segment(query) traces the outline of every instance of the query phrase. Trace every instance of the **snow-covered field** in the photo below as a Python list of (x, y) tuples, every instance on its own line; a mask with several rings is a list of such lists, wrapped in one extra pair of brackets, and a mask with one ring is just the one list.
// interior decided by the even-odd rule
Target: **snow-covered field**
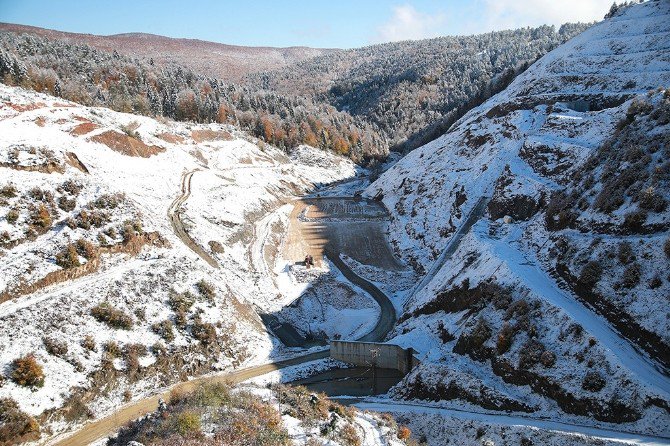
[[(268, 307), (272, 301), (264, 284), (268, 274), (258, 268), (256, 233), (262, 217), (317, 186), (355, 176), (357, 169), (350, 161), (304, 146), (289, 157), (277, 149), (257, 143), (229, 126), (184, 124), (119, 113), (105, 109), (84, 107), (18, 88), (0, 85), (0, 189), (5, 187), (0, 205), (0, 232), (3, 236), (0, 288), (4, 302), (0, 303), (0, 366), (8, 372), (14, 359), (33, 353), (44, 372), (44, 387), (25, 388), (6, 378), (0, 387), (0, 397), (13, 397), (23, 411), (34, 416), (50, 414), (48, 423), (55, 434), (91, 416), (101, 416), (129, 399), (137, 399), (168, 384), (198, 374), (264, 362), (270, 357), (284, 355), (281, 345), (267, 333), (255, 309)], [(184, 173), (193, 171), (190, 194), (178, 212), (190, 237), (220, 264), (218, 269), (208, 265), (174, 233), (167, 211), (180, 193)], [(94, 268), (84, 268), (90, 261), (78, 247), (74, 256), (81, 267), (64, 266), (58, 259), (63, 250), (80, 239), (90, 242), (96, 251)], [(125, 328), (113, 328), (91, 314), (91, 310), (104, 302), (130, 320)], [(88, 408), (62, 422), (57, 409), (72, 405), (75, 398)], [(157, 233), (158, 240), (135, 249), (123, 236), (131, 233), (136, 241)], [(65, 352), (48, 353), (45, 343), (54, 340), (66, 345)], [(38, 227), (36, 217), (41, 203), (48, 215), (48, 224)], [(299, 294), (306, 285), (288, 283), (286, 291)], [(37, 290), (26, 287), (46, 277), (52, 277)], [(10, 210), (18, 212), (18, 219), (9, 218)], [(69, 276), (47, 274), (64, 270)]]

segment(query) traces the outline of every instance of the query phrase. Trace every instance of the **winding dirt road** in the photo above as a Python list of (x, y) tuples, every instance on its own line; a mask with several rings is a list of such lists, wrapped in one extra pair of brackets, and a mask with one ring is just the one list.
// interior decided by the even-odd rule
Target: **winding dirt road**
[(288, 367), (329, 357), (329, 351), (321, 351), (285, 360), (281, 360), (270, 363), (238, 370), (233, 372), (211, 376), (206, 376), (177, 384), (150, 397), (121, 407), (111, 415), (89, 423), (73, 434), (68, 436), (56, 437), (45, 444), (53, 446), (85, 446), (100, 439), (113, 434), (127, 423), (157, 410), (160, 399), (169, 400), (171, 391), (192, 391), (199, 385), (205, 383), (219, 383), (224, 382), (237, 383), (278, 370)]
[(185, 245), (199, 256), (213, 268), (219, 268), (218, 262), (206, 251), (191, 238), (184, 226), (180, 216), (181, 207), (189, 197), (191, 193), (191, 182), (193, 174), (199, 169), (195, 169), (187, 172), (182, 176), (181, 195), (174, 200), (168, 209), (167, 214), (175, 233)]
[[(304, 228), (306, 232), (293, 234), (299, 237), (311, 237), (308, 246), (313, 250), (317, 240), (320, 254), (325, 255), (342, 271), (346, 278), (369, 293), (380, 305), (382, 309), (381, 316), (373, 330), (359, 340), (374, 341), (383, 340), (395, 323), (396, 317), (394, 308), (388, 297), (375, 286), (355, 273), (339, 258), (340, 249), (352, 257), (367, 257), (370, 253), (362, 252), (360, 240), (369, 231), (380, 246), (373, 254), (378, 255), (377, 262), (397, 268), (399, 264), (395, 259), (386, 241), (381, 223), (383, 219), (377, 204), (369, 207), (358, 200), (349, 197), (337, 199), (316, 199), (329, 200), (325, 206), (317, 207), (314, 213), (304, 212), (305, 219), (312, 220)], [(125, 405), (109, 416), (90, 422), (74, 433), (68, 436), (61, 436), (50, 440), (45, 444), (55, 446), (84, 446), (102, 438), (112, 435), (129, 422), (156, 410), (160, 399), (168, 400), (172, 391), (188, 391), (203, 383), (229, 382), (237, 383), (284, 368), (329, 357), (329, 350), (317, 352), (212, 376), (204, 376), (163, 389), (158, 393), (142, 400)], [(182, 178), (182, 193), (170, 206), (168, 216), (176, 233), (183, 242), (213, 267), (218, 267), (217, 262), (189, 237), (179, 217), (179, 207), (189, 198), (191, 177), (195, 171), (189, 171)], [(347, 225), (351, 229), (352, 221), (347, 222), (348, 218), (369, 224), (347, 232)], [(298, 203), (298, 214), (305, 209), (306, 204)], [(335, 219), (329, 224), (321, 224), (324, 219)], [(324, 209), (345, 211), (333, 213)], [(373, 210), (366, 214), (361, 209)], [(320, 203), (310, 199), (312, 205)], [(344, 205), (338, 207), (337, 200)], [(350, 216), (346, 211), (354, 212)], [(299, 255), (304, 256), (304, 250)]]

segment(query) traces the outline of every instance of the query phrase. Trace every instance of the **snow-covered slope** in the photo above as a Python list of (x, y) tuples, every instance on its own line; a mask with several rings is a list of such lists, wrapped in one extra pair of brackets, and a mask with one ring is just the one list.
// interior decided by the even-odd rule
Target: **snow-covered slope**
[[(107, 412), (126, 400), (140, 397), (152, 389), (203, 373), (264, 361), (271, 355), (282, 355), (281, 346), (267, 334), (252, 304), (263, 305), (255, 297), (263, 294), (248, 247), (258, 218), (295, 196), (324, 184), (354, 176), (358, 170), (350, 161), (304, 146), (292, 156), (253, 140), (231, 127), (177, 123), (86, 107), (0, 84), (0, 329), (0, 398), (14, 398), (21, 410), (49, 425), (54, 434), (68, 428), (68, 424)], [(16, 383), (14, 360), (32, 354), (44, 372), (43, 386), (22, 386)], [(187, 236), (178, 231), (177, 224), (185, 226)]]
[(595, 418), (604, 422), (630, 423), (628, 428), (669, 435), (669, 305), (670, 279), (667, 275), (668, 252), (664, 252), (670, 221), (665, 205), (670, 196), (668, 169), (670, 94), (661, 87), (670, 86), (670, 2), (651, 1), (621, 9), (615, 16), (596, 25), (539, 60), (504, 91), (467, 114), (447, 134), (406, 156), (366, 190), (366, 195), (382, 200), (393, 215), (390, 237), (398, 253), (426, 277), (407, 296), (401, 323), (391, 339), (420, 351), (424, 364), (398, 388), (398, 397), (456, 399), (492, 409), (511, 409), (537, 414), (564, 413), (566, 417)]

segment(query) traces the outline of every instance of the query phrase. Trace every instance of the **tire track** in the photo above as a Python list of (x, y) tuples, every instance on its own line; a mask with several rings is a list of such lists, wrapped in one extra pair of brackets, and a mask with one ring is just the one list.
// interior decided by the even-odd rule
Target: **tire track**
[(195, 169), (185, 173), (182, 177), (181, 188), (181, 195), (174, 200), (168, 209), (167, 214), (175, 234), (185, 245), (211, 266), (218, 269), (219, 267), (218, 262), (206, 251), (199, 245), (195, 241), (188, 233), (185, 228), (181, 219), (181, 207), (191, 195), (191, 182), (193, 174), (200, 169)]

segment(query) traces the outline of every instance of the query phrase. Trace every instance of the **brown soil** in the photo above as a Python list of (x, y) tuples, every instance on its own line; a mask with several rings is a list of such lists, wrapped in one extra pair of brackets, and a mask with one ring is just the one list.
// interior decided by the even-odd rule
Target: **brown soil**
[(113, 150), (128, 156), (141, 157), (147, 158), (151, 156), (165, 151), (165, 149), (161, 147), (152, 145), (151, 147), (140, 140), (121, 133), (110, 130), (95, 136), (90, 139), (92, 141), (104, 144)]
[(82, 172), (88, 174), (90, 173), (86, 166), (82, 163), (75, 153), (71, 152), (67, 152), (66, 155), (66, 161), (72, 166), (76, 168)]
[(22, 112), (34, 110), (46, 107), (46, 104), (42, 102), (39, 102), (27, 104), (16, 104), (9, 102), (4, 102), (4, 105), (8, 106), (15, 110), (15, 111)]
[(92, 122), (88, 121), (89, 122), (83, 122), (74, 127), (70, 132), (70, 134), (77, 136), (84, 135), (89, 133), (94, 130), (98, 128), (98, 126)]
[(228, 141), (233, 139), (231, 134), (225, 131), (218, 131), (206, 129), (200, 130), (193, 130), (191, 133), (192, 139), (198, 143), (200, 143), (207, 141)]
[(162, 139), (162, 140), (172, 144), (181, 144), (185, 142), (185, 138), (181, 136), (169, 133), (161, 133), (154, 136), (158, 137), (156, 138)]
[(289, 260), (302, 261), (309, 252), (314, 258), (316, 266), (320, 266), (326, 247), (330, 248), (335, 253), (347, 255), (361, 263), (395, 271), (403, 269), (402, 265), (395, 259), (393, 252), (386, 239), (387, 212), (381, 204), (369, 200), (342, 198), (316, 198), (296, 201), (290, 219), (288, 234), (284, 246), (283, 257)]

